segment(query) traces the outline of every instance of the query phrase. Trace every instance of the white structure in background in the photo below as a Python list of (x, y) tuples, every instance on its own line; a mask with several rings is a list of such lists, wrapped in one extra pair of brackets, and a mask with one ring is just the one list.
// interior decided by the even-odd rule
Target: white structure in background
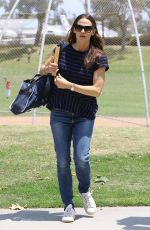
[(67, 32), (62, 25), (47, 25), (47, 34), (51, 35), (60, 36), (66, 36)]
[[(0, 33), (3, 33), (2, 39), (0, 43), (4, 45), (12, 42), (17, 41), (21, 44), (24, 44), (33, 45), (35, 40), (35, 36), (37, 31), (38, 25), (38, 20), (36, 19), (11, 19), (7, 20), (7, 24), (4, 19), (0, 19)], [(61, 24), (51, 25), (48, 24), (46, 30), (46, 34), (65, 37), (69, 31), (71, 26), (70, 25), (66, 16), (67, 15), (60, 15), (60, 18)], [(111, 30), (106, 27), (104, 27), (104, 36), (107, 37), (114, 37), (119, 35), (115, 32), (116, 31)], [(100, 22), (98, 22), (97, 25), (98, 30), (101, 35), (102, 33), (102, 27)]]
[(4, 30), (0, 29), (0, 34), (3, 33), (3, 37), (17, 38), (16, 37), (18, 36), (16, 31), (9, 29)]
[[(118, 33), (113, 30), (109, 29), (106, 27), (104, 27), (104, 37), (117, 37), (118, 35)], [(97, 28), (100, 35), (102, 36), (102, 26), (100, 22), (97, 22)]]
[(68, 32), (70, 29), (70, 25), (66, 16), (67, 15), (62, 15), (64, 14), (60, 15), (60, 18), (61, 24), (57, 25), (58, 24), (54, 25), (47, 25), (47, 34), (51, 34), (57, 36), (66, 36)]
[(1, 38), (0, 44), (5, 44), (3, 45), (16, 41), (16, 40), (21, 44), (34, 44), (35, 36), (35, 35), (37, 31), (38, 22), (37, 19), (11, 19), (7, 20), (7, 24), (5, 20), (6, 19), (1, 19), (0, 22), (0, 32), (3, 33), (2, 40)]
[[(19, 34), (21, 30), (22, 33), (27, 31), (28, 30), (29, 30), (29, 34), (35, 34), (37, 29), (38, 23), (37, 19), (10, 19), (8, 20), (6, 26), (5, 23), (5, 19), (0, 19), (0, 30), (4, 29), (4, 34), (7, 30), (11, 31), (9, 30), (16, 32), (14, 33)], [(11, 35), (12, 34), (8, 35), (11, 36)], [(5, 29), (4, 27), (5, 24)]]
[(3, 34), (4, 32), (7, 28), (7, 24), (13, 13), (16, 7), (20, 1), (21, 0), (16, 0), (11, 9), (6, 19), (4, 20), (4, 24), (2, 28), (1, 29), (0, 37), (0, 41), (2, 41)]
[(60, 15), (60, 20), (62, 24), (62, 25), (67, 32), (70, 30), (70, 25), (67, 19), (66, 15)]
[[(7, 20), (7, 24), (5, 20), (6, 19), (1, 19), (0, 22), (0, 34), (3, 33), (2, 39), (0, 42), (0, 44), (7, 44), (12, 42), (18, 40), (20, 44), (29, 44), (33, 45), (35, 40), (35, 36), (37, 31), (38, 25), (38, 20), (36, 19), (11, 19)], [(57, 25), (47, 25), (46, 32), (46, 34), (58, 36), (66, 36), (68, 31), (69, 31), (70, 27), (69, 23), (65, 15), (62, 15), (60, 16), (61, 24)]]

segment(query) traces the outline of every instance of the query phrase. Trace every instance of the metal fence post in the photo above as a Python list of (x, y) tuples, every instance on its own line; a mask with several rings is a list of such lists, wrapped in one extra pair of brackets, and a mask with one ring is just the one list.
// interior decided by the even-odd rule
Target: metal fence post
[(141, 76), (143, 85), (144, 95), (145, 108), (146, 120), (146, 124), (149, 128), (150, 126), (150, 119), (149, 115), (148, 100), (147, 89), (145, 77), (144, 67), (142, 53), (141, 46), (140, 42), (139, 35), (136, 22), (134, 13), (133, 8), (131, 2), (131, 0), (127, 0), (129, 5), (129, 7), (131, 11), (132, 18), (135, 31), (137, 43), (139, 55), (140, 66), (141, 72)]
[[(49, 2), (46, 16), (45, 21), (43, 34), (42, 39), (40, 50), (39, 61), (38, 65), (38, 69), (37, 72), (39, 73), (42, 62), (43, 53), (45, 40), (46, 35), (46, 31), (48, 22), (49, 13), (51, 8), (52, 0), (49, 0)], [(32, 124), (34, 127), (35, 123), (36, 113), (36, 109), (33, 109), (32, 114)]]

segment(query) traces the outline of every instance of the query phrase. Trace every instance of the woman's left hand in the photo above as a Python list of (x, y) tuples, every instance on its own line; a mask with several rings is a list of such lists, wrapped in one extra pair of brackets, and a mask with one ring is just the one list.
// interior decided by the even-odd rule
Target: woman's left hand
[(63, 89), (70, 89), (71, 83), (72, 82), (70, 82), (64, 78), (59, 74), (57, 74), (59, 75), (55, 77), (54, 82), (57, 87)]

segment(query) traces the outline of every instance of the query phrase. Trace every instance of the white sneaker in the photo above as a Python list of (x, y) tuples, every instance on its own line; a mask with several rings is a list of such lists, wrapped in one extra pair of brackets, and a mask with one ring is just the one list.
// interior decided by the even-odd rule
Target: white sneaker
[(64, 212), (64, 214), (62, 218), (62, 222), (64, 222), (69, 223), (74, 221), (75, 219), (75, 211), (72, 205), (73, 204), (69, 204), (66, 208)]
[(90, 192), (86, 192), (88, 193), (81, 193), (82, 198), (84, 203), (84, 207), (85, 211), (88, 215), (93, 216), (95, 214), (96, 210), (96, 205), (94, 200)]

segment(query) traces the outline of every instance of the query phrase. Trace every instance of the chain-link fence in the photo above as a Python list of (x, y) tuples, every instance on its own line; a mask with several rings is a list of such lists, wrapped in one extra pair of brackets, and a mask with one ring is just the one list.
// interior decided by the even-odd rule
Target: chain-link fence
[[(8, 107), (17, 94), (22, 80), (33, 77), (38, 70), (40, 59), (40, 55), (44, 33), (46, 33), (42, 59), (45, 60), (53, 48), (58, 41), (66, 38), (71, 25), (77, 15), (81, 13), (88, 12), (93, 15), (96, 20), (99, 33), (101, 34), (105, 42), (105, 51), (108, 56), (110, 69), (106, 74), (106, 83), (101, 96), (97, 99), (100, 108), (97, 114), (109, 117), (149, 117), (150, 97), (150, 67), (149, 63), (150, 57), (150, 0), (132, 0), (131, 2), (127, 0), (97, 0), (85, 1), (87, 0), (76, 1), (74, 7), (71, 7), (71, 2), (67, 0), (43, 0), (39, 1), (35, 0), (0, 0), (0, 116), (11, 115)], [(46, 108), (41, 108), (36, 110), (37, 116), (43, 114), (50, 114)], [(46, 32), (44, 26), (46, 15), (48, 20), (46, 27)], [(30, 112), (24, 115), (31, 115)]]

